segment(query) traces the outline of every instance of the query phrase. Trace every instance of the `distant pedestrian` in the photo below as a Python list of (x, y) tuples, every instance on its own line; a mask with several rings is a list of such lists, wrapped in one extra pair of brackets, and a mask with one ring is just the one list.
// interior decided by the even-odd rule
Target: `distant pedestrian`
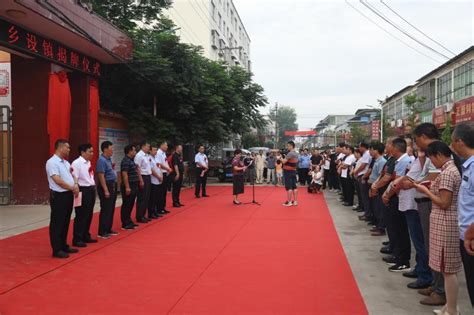
[(136, 155), (134, 159), (135, 164), (138, 166), (139, 184), (139, 189), (137, 197), (136, 215), (136, 219), (138, 223), (148, 223), (151, 219), (146, 218), (145, 215), (147, 211), (150, 200), (151, 188), (151, 170), (152, 158), (150, 154), (150, 144), (147, 142), (143, 142), (140, 146), (140, 151)]
[(102, 154), (97, 161), (96, 171), (99, 179), (98, 192), (100, 203), (99, 228), (98, 238), (108, 239), (112, 236), (120, 234), (112, 229), (116, 199), (117, 196), (116, 191), (116, 187), (117, 175), (114, 169), (114, 165), (112, 161), (113, 149), (113, 144), (109, 141), (104, 141), (101, 145)]
[(271, 152), (267, 158), (266, 162), (267, 170), (267, 184), (275, 184), (276, 182), (276, 177), (275, 179), (276, 173), (275, 175), (276, 160), (273, 152)]
[(155, 158), (157, 165), (160, 169), (163, 177), (162, 184), (159, 191), (158, 198), (158, 202), (157, 206), (158, 214), (163, 215), (171, 212), (166, 209), (166, 201), (168, 189), (171, 179), (170, 175), (173, 171), (169, 165), (166, 152), (168, 151), (168, 143), (165, 141), (161, 142), (157, 153)]
[(70, 149), (68, 141), (63, 139), (58, 139), (55, 143), (55, 154), (46, 162), (46, 170), (50, 191), (50, 204), (51, 210), (49, 230), (50, 241), (52, 249), (52, 256), (58, 258), (68, 258), (70, 253), (77, 253), (78, 249), (70, 248), (67, 243), (67, 238), (69, 226), (74, 200), (74, 195), (78, 196), (79, 190), (77, 179), (71, 173), (71, 167), (67, 159), (69, 155)]
[(209, 197), (206, 192), (207, 179), (208, 173), (209, 168), (208, 159), (205, 153), (205, 147), (201, 144), (198, 148), (198, 152), (195, 156), (196, 172), (196, 179), (195, 194), (196, 198), (200, 198), (202, 192), (202, 197)]
[(260, 150), (258, 154), (256, 154), (254, 161), (255, 165), (256, 177), (256, 183), (258, 184), (262, 184), (264, 179), (263, 177), (264, 173), (266, 158), (263, 153), (263, 150)]
[(181, 203), (180, 197), (181, 189), (183, 181), (184, 169), (184, 163), (182, 153), (183, 149), (182, 145), (177, 145), (174, 153), (172, 157), (172, 166), (174, 170), (173, 175), (172, 193), (173, 199), (173, 207), (181, 207), (185, 205)]
[(287, 143), (287, 148), (288, 152), (285, 158), (281, 161), (283, 164), (283, 173), (284, 178), (285, 188), (287, 192), (287, 201), (282, 205), (287, 206), (298, 206), (297, 195), (297, 176), (296, 172), (298, 160), (298, 154), (295, 150), (295, 144), (292, 140)]
[(96, 197), (96, 189), (94, 177), (94, 171), (91, 164), (91, 160), (94, 153), (92, 144), (81, 144), (78, 151), (80, 155), (72, 164), (73, 175), (77, 178), (80, 191), (82, 195), (81, 200), (81, 205), (75, 208), (75, 213), (73, 239), (73, 245), (77, 247), (87, 247), (86, 243), (95, 243), (98, 241), (91, 238), (90, 229)]

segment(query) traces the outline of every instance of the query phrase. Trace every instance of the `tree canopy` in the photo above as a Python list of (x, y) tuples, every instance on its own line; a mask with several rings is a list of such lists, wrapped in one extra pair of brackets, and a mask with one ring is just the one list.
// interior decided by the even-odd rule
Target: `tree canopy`
[(277, 122), (278, 130), (278, 139), (277, 148), (284, 148), (286, 143), (287, 142), (295, 138), (292, 136), (285, 136), (285, 131), (294, 131), (298, 130), (297, 118), (297, 114), (295, 109), (289, 106), (280, 106), (277, 111), (275, 108), (271, 110), (269, 115), (271, 120)]
[(180, 42), (179, 38), (173, 30), (175, 26), (169, 19), (159, 16), (159, 12), (169, 6), (169, 1), (139, 1), (139, 5), (134, 5), (132, 0), (126, 1), (93, 1), (95, 11), (125, 30), (134, 41), (134, 54), (132, 63), (109, 66), (105, 69), (101, 87), (101, 106), (122, 113), (129, 121), (131, 130), (134, 134), (151, 139), (165, 139), (185, 143), (216, 143), (229, 139), (232, 134), (241, 134), (253, 127), (260, 127), (266, 123), (258, 110), (268, 104), (263, 88), (253, 81), (253, 76), (238, 65), (231, 67), (223, 63), (210, 60), (202, 56), (202, 48)]

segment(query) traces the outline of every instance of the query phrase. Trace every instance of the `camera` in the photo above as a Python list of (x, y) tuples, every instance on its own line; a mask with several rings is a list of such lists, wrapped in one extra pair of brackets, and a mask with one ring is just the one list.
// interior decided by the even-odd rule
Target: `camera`
[(245, 166), (249, 168), (253, 168), (254, 166), (253, 162), (253, 158), (246, 156), (244, 157), (241, 158), (241, 159), (244, 165)]

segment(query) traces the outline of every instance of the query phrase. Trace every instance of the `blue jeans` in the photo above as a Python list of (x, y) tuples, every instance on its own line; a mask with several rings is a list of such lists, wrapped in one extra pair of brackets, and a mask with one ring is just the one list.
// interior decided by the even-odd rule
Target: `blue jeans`
[(416, 251), (416, 265), (414, 271), (418, 276), (417, 282), (421, 284), (431, 284), (433, 279), (431, 270), (429, 266), (429, 263), (427, 251), (425, 247), (424, 237), (419, 214), (417, 210), (408, 210), (404, 212), (406, 219), (411, 239), (414, 247)]

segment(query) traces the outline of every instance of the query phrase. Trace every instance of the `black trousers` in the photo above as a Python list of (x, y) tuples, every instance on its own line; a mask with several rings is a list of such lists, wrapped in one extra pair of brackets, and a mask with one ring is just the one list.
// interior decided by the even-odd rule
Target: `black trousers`
[(399, 202), (398, 197), (395, 196), (390, 199), (389, 208), (389, 216), (387, 224), (387, 228), (390, 228), (392, 232), (392, 238), (389, 242), (393, 242), (393, 254), (397, 259), (398, 264), (409, 264), (411, 255), (411, 243), (409, 234), (408, 227), (404, 213), (398, 210)]
[(340, 189), (339, 184), (337, 176), (337, 172), (335, 169), (333, 170), (330, 169), (328, 173), (329, 176), (328, 180), (329, 188), (332, 189)]
[(307, 168), (299, 168), (298, 170), (299, 182), (301, 185), (305, 185), (308, 181), (308, 177), (309, 169)]
[(153, 214), (154, 215), (158, 214), (159, 211), (158, 206), (158, 201), (159, 197), (162, 193), (162, 184), (158, 185), (152, 184), (151, 187), (150, 200), (148, 208), (148, 215), (150, 218)]
[(180, 174), (179, 178), (176, 181), (176, 175), (171, 179), (173, 180), (172, 187), (172, 195), (173, 203), (176, 204), (180, 203), (180, 196), (183, 179), (182, 175)]
[(92, 220), (96, 197), (96, 191), (95, 186), (91, 186), (87, 187), (80, 187), (80, 191), (82, 192), (82, 204), (80, 207), (76, 207), (75, 210), (74, 231), (73, 234), (73, 243), (82, 242), (86, 241), (91, 239), (91, 235), (89, 231)]
[[(329, 170), (327, 169), (323, 169), (323, 182), (322, 189), (326, 189), (326, 188), (329, 184)], [(308, 177), (308, 181), (311, 182), (309, 176)]]
[(138, 194), (139, 187), (139, 183), (137, 182), (129, 182), (130, 187), (131, 191), (129, 196), (126, 193), (126, 189), (124, 185), (121, 186), (122, 203), (121, 210), (121, 217), (122, 227), (128, 226), (129, 225), (133, 223), (131, 218), (131, 214)]
[(106, 183), (108, 190), (110, 194), (109, 198), (105, 198), (105, 194), (103, 189), (101, 185), (98, 186), (98, 193), (100, 201), (100, 205), (101, 209), (100, 208), (99, 223), (99, 234), (104, 235), (111, 232), (112, 228), (117, 194), (116, 189), (116, 181), (107, 181)]
[(202, 193), (203, 196), (206, 195), (206, 189), (208, 172), (205, 173), (201, 178), (201, 174), (203, 170), (202, 168), (196, 168), (196, 178), (195, 195), (198, 196)]
[(469, 295), (471, 303), (474, 309), (474, 256), (469, 255), (466, 250), (464, 246), (464, 241), (460, 240), (461, 251), (461, 255), (464, 268), (467, 285)]
[(50, 242), (51, 244), (53, 254), (68, 248), (67, 242), (67, 238), (70, 221), (73, 208), (74, 197), (72, 192), (60, 192), (50, 191), (50, 205), (51, 211), (49, 229)]
[(346, 178), (341, 177), (341, 181), (343, 189), (343, 191), (344, 201), (350, 205), (353, 205), (354, 201), (354, 192), (355, 188), (354, 183), (352, 178), (348, 175), (348, 177)]
[(137, 201), (137, 203), (136, 220), (140, 220), (144, 217), (148, 207), (150, 201), (151, 185), (151, 175), (142, 175), (144, 186), (138, 190)]
[(163, 181), (161, 185), (159, 185), (157, 204), (157, 212), (161, 212), (166, 209), (166, 200), (167, 196), (168, 188), (170, 184), (170, 176), (168, 176), (168, 174), (163, 173)]

